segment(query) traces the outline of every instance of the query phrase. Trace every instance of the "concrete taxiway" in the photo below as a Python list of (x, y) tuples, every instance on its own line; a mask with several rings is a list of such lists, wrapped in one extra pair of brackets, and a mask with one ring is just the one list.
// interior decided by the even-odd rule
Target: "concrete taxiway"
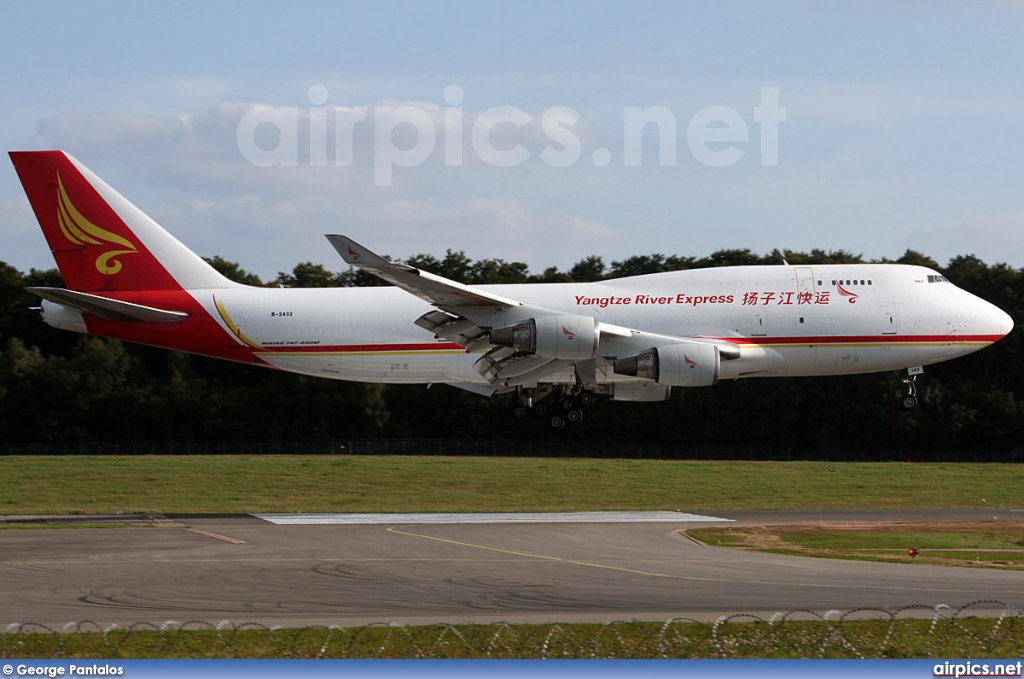
[(727, 521), (753, 524), (1024, 520), (1022, 511), (943, 511), (801, 512), (722, 512), (711, 516), (659, 513), (606, 521), (588, 514), (527, 521), (508, 514), (501, 523), (451, 515), (443, 522), (427, 520), (440, 515), (363, 517), (358, 523), (341, 523), (345, 515), (306, 515), (127, 517), (74, 517), (78, 520), (141, 524), (130, 529), (0, 530), (0, 624), (35, 622), (53, 625), (89, 620), (102, 624), (199, 620), (278, 625), (467, 622), (665, 620), (675, 617), (706, 619), (737, 613), (764, 615), (801, 609), (817, 611), (947, 605), (955, 609), (977, 601), (1000, 601), (1015, 607), (1024, 606), (1024, 574), (997, 570), (830, 560), (756, 553), (701, 545), (682, 537), (680, 530)]

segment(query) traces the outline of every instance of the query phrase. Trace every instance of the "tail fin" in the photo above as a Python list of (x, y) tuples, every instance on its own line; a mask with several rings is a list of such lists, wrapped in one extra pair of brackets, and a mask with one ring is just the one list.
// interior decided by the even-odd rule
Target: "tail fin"
[(73, 157), (62, 151), (22, 151), (9, 154), (65, 282), (70, 290), (96, 292), (222, 288), (234, 285)]

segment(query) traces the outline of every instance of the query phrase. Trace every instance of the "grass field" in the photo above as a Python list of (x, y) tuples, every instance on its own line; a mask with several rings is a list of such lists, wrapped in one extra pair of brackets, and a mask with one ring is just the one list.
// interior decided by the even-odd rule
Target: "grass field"
[[(692, 536), (708, 544), (806, 556), (994, 568), (1024, 570), (1024, 522), (986, 522), (979, 523), (897, 524), (878, 525), (873, 524), (826, 526), (805, 525), (789, 526), (745, 526), (704, 528), (686, 531)], [(919, 550), (914, 558), (907, 552), (910, 548)]]
[[(0, 456), (0, 515), (150, 513), (675, 510), (706, 512), (728, 510), (1024, 507), (1024, 466), (987, 464), (655, 461), (529, 458), (357, 456)], [(366, 628), (349, 637), (329, 630), (281, 630), (273, 638), (257, 630), (230, 632), (120, 632), (108, 635), (8, 634), (2, 655), (24, 657), (823, 657), (1021, 656), (1021, 625), (965, 618), (955, 624), (908, 621), (875, 620), (837, 625), (831, 622), (733, 623), (718, 629), (702, 623), (662, 626), (637, 622), (598, 631), (587, 625), (561, 625), (535, 630), (529, 626), (495, 628), (413, 627), (391, 636), (391, 629)], [(998, 531), (968, 537), (951, 530), (927, 536), (894, 529), (885, 536), (843, 535), (807, 529), (780, 549), (806, 554), (830, 551), (887, 550), (906, 560), (904, 542), (915, 541), (926, 561), (932, 549), (956, 548), (946, 556), (961, 560), (983, 548), (1016, 549), (1024, 536)], [(756, 541), (727, 530), (700, 534), (708, 543), (774, 549), (762, 533)], [(320, 631), (341, 636), (319, 638)]]
[(996, 464), (667, 461), (604, 459), (399, 456), (253, 456), (0, 456), (0, 514), (187, 513), (244, 512), (365, 512), (675, 510), (706, 512), (724, 510), (925, 508), (1024, 508), (1024, 465)]

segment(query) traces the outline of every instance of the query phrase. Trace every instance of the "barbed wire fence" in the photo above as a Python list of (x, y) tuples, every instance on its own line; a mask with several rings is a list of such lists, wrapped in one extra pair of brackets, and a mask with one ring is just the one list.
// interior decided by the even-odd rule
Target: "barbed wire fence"
[(286, 628), (251, 622), (166, 621), (104, 626), (88, 621), (69, 623), (59, 628), (32, 622), (10, 624), (0, 630), (0, 658), (577, 658), (934, 658), (1024, 657), (1024, 622), (1020, 611), (1001, 601), (977, 601), (956, 609), (946, 606), (908, 606), (895, 609), (865, 608), (819, 613), (805, 609), (770, 615), (735, 614), (708, 621), (675, 617), (662, 622), (619, 621), (601, 624), (553, 623), (530, 625), (504, 623), (407, 626), (381, 622), (357, 627), (326, 625)]

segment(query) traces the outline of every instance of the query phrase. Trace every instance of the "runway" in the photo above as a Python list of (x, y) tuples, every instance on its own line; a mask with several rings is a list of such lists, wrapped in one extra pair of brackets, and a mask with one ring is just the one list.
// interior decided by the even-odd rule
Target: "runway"
[(253, 516), (176, 516), (137, 521), (146, 527), (0, 531), (0, 625), (31, 622), (57, 625), (88, 620), (103, 624), (194, 620), (275, 625), (358, 625), (379, 622), (404, 623), (525, 622), (704, 619), (743, 612), (763, 616), (800, 609), (816, 611), (946, 605), (956, 608), (980, 600), (1001, 601), (1018, 608), (1024, 605), (1024, 575), (1018, 572), (818, 559), (755, 553), (701, 545), (680, 536), (680, 530), (727, 520), (743, 523), (811, 523), (993, 520), (1022, 521), (1024, 513), (1007, 511), (875, 512), (726, 512), (710, 517), (687, 515), (599, 523), (592, 517), (574, 515), (554, 522), (442, 523), (395, 521), (393, 514), (376, 523), (275, 523)]

